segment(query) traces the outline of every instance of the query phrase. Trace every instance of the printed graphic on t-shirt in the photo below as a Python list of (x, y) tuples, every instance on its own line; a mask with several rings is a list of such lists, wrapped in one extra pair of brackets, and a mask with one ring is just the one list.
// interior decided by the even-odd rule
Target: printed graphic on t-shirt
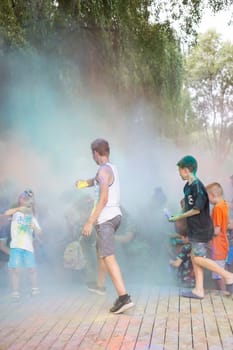
[(194, 203), (194, 201), (192, 195), (188, 195), (188, 204), (192, 206)]
[(32, 223), (39, 228), (39, 225), (36, 219), (31, 215), (26, 215), (22, 213), (18, 212), (13, 215), (11, 227), (11, 237), (12, 239), (10, 245), (11, 248), (19, 248), (34, 252), (33, 251), (33, 234)]

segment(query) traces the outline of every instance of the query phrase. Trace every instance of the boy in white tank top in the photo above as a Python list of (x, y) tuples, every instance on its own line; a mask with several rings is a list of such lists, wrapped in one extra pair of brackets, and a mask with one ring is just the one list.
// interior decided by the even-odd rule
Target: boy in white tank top
[(93, 158), (99, 166), (98, 172), (95, 177), (88, 180), (79, 180), (76, 182), (76, 186), (79, 190), (81, 188), (95, 186), (96, 196), (95, 205), (86, 223), (83, 227), (82, 232), (84, 236), (89, 236), (91, 233), (94, 225), (95, 225), (97, 236), (96, 243), (98, 263), (98, 273), (97, 284), (92, 287), (88, 289), (99, 294), (104, 294), (105, 290), (104, 286), (107, 272), (108, 272), (114, 285), (118, 295), (118, 297), (110, 311), (117, 314), (125, 311), (133, 306), (131, 299), (126, 290), (120, 268), (115, 257), (115, 239), (114, 235), (120, 224), (121, 219), (120, 202), (120, 189), (118, 173), (116, 167), (109, 162), (110, 149), (107, 141), (102, 139), (97, 139), (91, 143), (91, 146)]

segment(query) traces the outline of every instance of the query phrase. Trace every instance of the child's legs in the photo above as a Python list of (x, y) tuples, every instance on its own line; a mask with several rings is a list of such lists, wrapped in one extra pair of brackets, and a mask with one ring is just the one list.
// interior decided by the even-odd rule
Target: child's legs
[(203, 266), (199, 263), (199, 259), (205, 260), (208, 253), (208, 244), (206, 243), (191, 241), (192, 250), (191, 252), (191, 256), (195, 277), (195, 288), (193, 289), (193, 293), (201, 297), (204, 297), (204, 271)]
[(226, 270), (231, 271), (229, 272), (233, 272), (233, 245), (231, 245), (229, 250), (227, 259), (226, 264)]
[(29, 270), (29, 276), (31, 283), (32, 288), (37, 288), (38, 284), (37, 286), (37, 273), (35, 267), (34, 269), (32, 268), (27, 269)]
[(215, 280), (216, 286), (217, 289), (223, 291), (227, 290), (226, 289), (226, 288), (225, 284), (224, 279), (220, 278), (222, 279), (219, 279)]
[(19, 291), (19, 285), (20, 271), (19, 269), (13, 268), (14, 269), (9, 269), (11, 277), (12, 289), (12, 290), (14, 293), (18, 293)]
[(195, 278), (195, 287), (193, 290), (194, 294), (196, 294), (200, 296), (204, 296), (204, 272), (203, 268), (195, 263), (195, 260), (193, 256), (192, 257), (192, 262)]
[[(218, 274), (214, 272), (212, 272), (212, 278), (214, 281), (217, 289), (220, 290), (224, 291), (226, 289), (225, 287), (225, 283), (223, 278)], [(215, 260), (216, 264), (220, 267), (224, 269), (225, 267), (225, 260)]]
[(13, 292), (19, 292), (19, 284), (20, 274), (20, 270), (23, 266), (23, 249), (13, 248), (11, 249), (10, 250), (10, 255), (8, 264), (11, 280)]
[(107, 272), (106, 266), (103, 258), (99, 258), (98, 256), (98, 271), (97, 284), (99, 287), (103, 287), (105, 284), (105, 283)]
[(37, 288), (37, 273), (36, 268), (35, 257), (33, 252), (27, 251), (25, 249), (24, 254), (24, 265), (28, 270), (29, 272), (29, 276), (32, 288)]
[(233, 274), (228, 271), (217, 265), (215, 261), (211, 260), (211, 259), (198, 256), (195, 256), (194, 259), (196, 264), (213, 272), (214, 272), (219, 275), (224, 279), (226, 284), (230, 284), (233, 283)]

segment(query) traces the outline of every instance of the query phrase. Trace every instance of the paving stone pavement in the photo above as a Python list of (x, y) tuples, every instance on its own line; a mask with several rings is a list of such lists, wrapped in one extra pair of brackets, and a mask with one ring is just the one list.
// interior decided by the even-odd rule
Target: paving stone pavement
[(203, 301), (179, 297), (179, 288), (163, 287), (148, 285), (130, 285), (129, 289), (135, 306), (124, 314), (116, 315), (108, 312), (116, 297), (113, 287), (109, 287), (105, 296), (100, 296), (90, 292), (83, 286), (62, 286), (58, 284), (44, 288), (40, 296), (31, 297), (26, 289), (20, 302), (13, 304), (6, 289), (0, 289), (1, 296), (0, 303), (0, 350), (45, 350), (49, 349), (58, 350), (163, 350), (233, 350), (233, 302), (232, 297), (225, 297), (215, 291), (208, 291)]

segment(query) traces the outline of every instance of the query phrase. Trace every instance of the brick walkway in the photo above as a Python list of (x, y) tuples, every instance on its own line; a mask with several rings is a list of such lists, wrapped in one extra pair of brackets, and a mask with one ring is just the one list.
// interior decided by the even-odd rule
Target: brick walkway
[(175, 288), (160, 288), (152, 286), (132, 286), (130, 288), (135, 307), (124, 314), (115, 315), (108, 312), (115, 298), (115, 293), (110, 286), (107, 296), (99, 296), (89, 292), (83, 287), (73, 289), (69, 288), (63, 289), (57, 286), (45, 289), (40, 297), (35, 298), (25, 295), (20, 304), (12, 304), (4, 292), (0, 302), (0, 350), (45, 350), (49, 349), (80, 350), (189, 350), (233, 350), (233, 302), (232, 298), (223, 297), (214, 291), (207, 293), (204, 300), (191, 300), (179, 297), (179, 290)]

